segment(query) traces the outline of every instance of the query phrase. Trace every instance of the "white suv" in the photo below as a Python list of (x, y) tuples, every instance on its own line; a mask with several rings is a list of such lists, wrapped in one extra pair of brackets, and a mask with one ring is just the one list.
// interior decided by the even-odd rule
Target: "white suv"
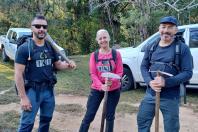
[[(144, 85), (145, 85), (143, 78), (141, 74), (140, 67), (144, 54), (145, 47), (147, 46), (158, 39), (159, 37), (159, 33), (157, 32), (147, 39), (142, 43), (138, 46), (134, 48), (133, 47), (123, 48), (118, 50), (120, 51), (122, 58), (124, 70), (124, 74), (122, 80), (122, 90), (127, 90), (132, 88), (136, 88), (137, 84)], [(193, 24), (189, 25), (179, 26), (179, 32), (183, 32), (183, 37), (185, 40), (186, 44), (190, 47), (191, 53), (193, 57), (194, 68), (193, 71), (193, 75), (190, 81), (190, 84), (186, 87), (197, 88), (198, 90), (198, 24)]]

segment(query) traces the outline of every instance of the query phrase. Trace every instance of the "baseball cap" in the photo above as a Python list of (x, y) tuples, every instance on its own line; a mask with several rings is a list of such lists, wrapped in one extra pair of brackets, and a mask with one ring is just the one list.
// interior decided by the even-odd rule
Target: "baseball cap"
[(171, 23), (177, 26), (178, 26), (178, 22), (176, 18), (172, 16), (167, 16), (160, 19), (160, 24), (163, 23)]

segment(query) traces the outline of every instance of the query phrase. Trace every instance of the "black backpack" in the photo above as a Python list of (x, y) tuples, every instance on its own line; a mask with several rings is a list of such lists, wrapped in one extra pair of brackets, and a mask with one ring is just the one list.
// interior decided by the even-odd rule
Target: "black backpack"
[[(106, 60), (113, 60), (116, 64), (117, 53), (115, 49), (112, 49), (112, 58)], [(100, 60), (101, 59), (98, 59), (99, 50), (96, 50), (94, 53), (95, 62), (98, 63), (100, 61), (106, 61), (104, 59)]]
[[(31, 41), (32, 35), (24, 35), (20, 37), (19, 37), (16, 42), (17, 46), (17, 49), (26, 42), (29, 42), (27, 43), (28, 45), (28, 54), (29, 54), (28, 58), (28, 62), (31, 60), (31, 54), (30, 56), (32, 48), (33, 47), (30, 41)], [(18, 91), (15, 83), (15, 87), (16, 93), (18, 96)], [(28, 64), (27, 62), (27, 66), (28, 68), (29, 63)], [(28, 69), (27, 67), (25, 70), (25, 73), (27, 69)]]
[(32, 49), (33, 49), (33, 45), (31, 44), (32, 43), (27, 41), (33, 41), (31, 40), (32, 36), (33, 35), (24, 35), (18, 38), (16, 43), (17, 45), (17, 49), (23, 44), (26, 42), (29, 42), (27, 43), (28, 45), (28, 53), (29, 55), (28, 60), (31, 60), (31, 58), (30, 54)]
[[(100, 50), (96, 50), (94, 53), (94, 58), (96, 63), (98, 63), (100, 61), (109, 61), (109, 63), (111, 59), (112, 60), (116, 63), (117, 59), (117, 51), (114, 49), (112, 49), (112, 58), (108, 59), (98, 59), (99, 51)], [(112, 72), (112, 66), (110, 62), (110, 68)]]
[(32, 38), (32, 35), (24, 35), (18, 38), (16, 43), (17, 45), (17, 50), (19, 46), (26, 42), (28, 42), (26, 41)]

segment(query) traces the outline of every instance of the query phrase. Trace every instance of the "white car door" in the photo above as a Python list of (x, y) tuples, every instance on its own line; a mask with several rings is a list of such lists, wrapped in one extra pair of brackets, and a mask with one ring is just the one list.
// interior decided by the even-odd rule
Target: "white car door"
[(191, 52), (191, 53), (193, 57), (193, 63), (194, 67), (193, 72), (193, 76), (191, 80), (190, 81), (191, 84), (198, 84), (198, 60), (197, 62), (198, 54), (198, 27), (194, 27), (196, 28), (190, 28), (189, 31), (189, 45)]
[(12, 36), (12, 31), (10, 29), (7, 34), (7, 35), (4, 46), (5, 52), (9, 58), (11, 57), (10, 54), (10, 40)]
[(17, 46), (16, 44), (17, 38), (17, 33), (13, 31), (12, 34), (9, 45), (9, 53), (10, 59), (14, 60), (15, 59), (15, 55)]
[(138, 57), (139, 72), (140, 78), (140, 82), (144, 82), (144, 80), (142, 76), (140, 68), (144, 55), (144, 53), (146, 49), (149, 45), (155, 43), (153, 42), (157, 41), (158, 38), (159, 40), (160, 35), (159, 37), (159, 33), (156, 33), (150, 37), (142, 43), (139, 47), (140, 49)]

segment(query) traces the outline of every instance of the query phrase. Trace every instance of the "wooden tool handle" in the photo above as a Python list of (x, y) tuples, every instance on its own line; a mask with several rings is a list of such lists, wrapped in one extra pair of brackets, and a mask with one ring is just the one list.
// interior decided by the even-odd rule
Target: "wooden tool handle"
[(50, 44), (55, 51), (59, 54), (60, 54), (60, 55), (68, 64), (70, 61), (66, 56), (66, 55), (62, 53), (59, 49), (57, 45), (50, 36), (48, 33), (46, 36), (46, 40), (49, 41)]

